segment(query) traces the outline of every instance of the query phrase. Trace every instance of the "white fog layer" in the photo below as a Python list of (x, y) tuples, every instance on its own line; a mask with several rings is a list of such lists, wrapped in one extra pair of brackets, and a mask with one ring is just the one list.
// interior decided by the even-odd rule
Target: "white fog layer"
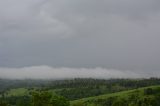
[(137, 73), (133, 71), (124, 71), (111, 69), (99, 68), (101, 67), (95, 68), (64, 68), (55, 68), (47, 66), (33, 66), (33, 67), (15, 68), (0, 68), (0, 78), (17, 79), (54, 79), (77, 78), (101, 78), (105, 79), (114, 78), (147, 78), (152, 76), (156, 77), (157, 75), (158, 74), (152, 75), (151, 75), (148, 73), (140, 73), (142, 72)]

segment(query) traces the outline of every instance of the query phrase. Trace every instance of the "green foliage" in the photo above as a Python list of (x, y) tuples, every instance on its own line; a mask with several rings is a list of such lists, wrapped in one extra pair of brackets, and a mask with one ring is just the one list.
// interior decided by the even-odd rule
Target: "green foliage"
[[(87, 106), (89, 106), (91, 104), (95, 104), (97, 106), (160, 106), (160, 86), (150, 86), (152, 87), (148, 87), (132, 90), (126, 91), (110, 94), (109, 94), (98, 96), (87, 98), (83, 98), (85, 99), (77, 100), (70, 103), (73, 104), (80, 103), (79, 102), (80, 100), (82, 104), (87, 104)], [(71, 105), (73, 106), (75, 105)]]
[(52, 98), (50, 104), (53, 106), (69, 106), (70, 105), (69, 101), (65, 98), (61, 96), (55, 96), (53, 97)]
[(9, 106), (9, 104), (1, 100), (0, 101), (0, 106)]
[(33, 92), (32, 95), (32, 105), (35, 106), (49, 106), (50, 104), (49, 103), (52, 96), (50, 93), (46, 92), (39, 92), (41, 93), (37, 92)]
[(154, 93), (152, 88), (146, 88), (148, 89), (144, 89), (144, 94), (147, 95), (152, 95)]
[(116, 100), (115, 100), (111, 106), (128, 106), (128, 102), (127, 104), (128, 101), (123, 98), (124, 99), (120, 98)]
[(103, 94), (108, 93), (108, 90), (107, 89), (103, 90), (100, 86), (99, 88), (91, 87), (93, 88), (89, 87), (82, 87), (78, 88), (74, 88), (68, 89), (63, 89), (55, 92), (59, 95), (61, 95), (71, 100), (73, 100), (86, 97), (95, 96)]
[(157, 104), (158, 100), (154, 97), (156, 96), (146, 96), (139, 98), (139, 104), (138, 102), (139, 106), (158, 106), (158, 102)]
[(50, 87), (49, 89), (60, 88), (62, 89), (56, 91), (57, 94), (65, 97), (69, 99), (70, 100), (74, 100), (78, 99), (83, 98), (94, 96), (96, 96), (104, 94), (108, 94), (116, 92), (123, 91), (127, 90), (134, 89), (142, 87), (149, 86), (153, 85), (160, 84), (160, 79), (154, 78), (150, 78), (152, 79), (113, 79), (107, 80), (89, 79), (79, 79), (69, 80), (65, 80), (59, 83), (57, 83)]
[[(70, 99), (71, 105), (78, 106), (133, 106), (160, 106), (160, 102), (158, 102), (160, 99), (160, 87), (156, 86), (146, 87), (144, 86), (156, 85), (160, 84), (160, 79), (154, 78), (150, 78), (152, 79), (112, 79), (108, 80), (96, 79), (83, 79), (61, 80), (57, 81), (47, 80), (22, 80), (24, 81), (18, 80), (14, 81), (10, 80), (0, 80), (0, 98), (7, 102), (2, 102), (0, 106), (2, 105), (9, 104), (12, 106), (69, 106), (69, 101)], [(145, 88), (137, 89), (141, 87), (145, 87)], [(78, 99), (81, 99), (79, 103)], [(132, 89), (136, 89), (137, 90), (132, 90)], [(55, 96), (55, 95), (59, 95), (60, 96)], [(76, 102), (74, 101), (71, 100), (76, 100)], [(120, 92), (123, 91), (125, 92)], [(90, 98), (85, 98), (88, 97)]]
[(112, 106), (112, 105), (116, 99), (116, 97), (110, 97), (106, 99), (107, 100), (102, 101), (101, 105), (104, 106)]
[(84, 106), (86, 105), (82, 102), (80, 101), (75, 103), (71, 106)]
[(31, 99), (29, 97), (25, 96), (23, 97), (22, 97), (18, 99), (17, 98), (16, 105), (19, 106), (31, 106)]
[(69, 101), (63, 97), (59, 96), (52, 96), (52, 94), (48, 92), (33, 92), (32, 95), (32, 105), (35, 106), (69, 106)]
[(82, 79), (78, 78), (79, 79), (65, 80), (22, 80), (6, 80), (0, 79), (0, 97), (9, 96), (30, 96), (30, 92), (33, 91), (37, 90), (38, 91), (52, 91), (58, 95), (64, 96), (66, 98), (70, 100), (75, 100), (88, 97), (101, 95), (103, 94), (107, 94), (122, 91), (143, 87), (147, 86), (156, 85), (160, 84), (160, 79), (156, 78), (146, 79), (111, 79), (107, 80), (99, 79), (89, 79), (91, 78), (86, 79)]

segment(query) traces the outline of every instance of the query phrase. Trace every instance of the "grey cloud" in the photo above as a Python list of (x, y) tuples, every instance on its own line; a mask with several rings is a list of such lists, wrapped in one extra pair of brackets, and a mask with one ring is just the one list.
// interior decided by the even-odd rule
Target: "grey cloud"
[(141, 73), (137, 73), (129, 71), (125, 71), (109, 69), (99, 68), (66, 68), (64, 67), (60, 68), (56, 68), (45, 66), (35, 66), (33, 67), (15, 68), (0, 68), (0, 78), (17, 79), (61, 79), (68, 78), (66, 79), (75, 78), (101, 78), (105, 79), (114, 78), (148, 78), (148, 76), (146, 73), (145, 75)]
[(103, 67), (107, 69), (124, 70), (131, 70), (135, 72), (158, 73), (160, 69), (159, 63), (160, 63), (159, 33), (160, 21), (160, 13), (159, 0), (99, 0), (101, 1), (93, 0), (44, 0), (7, 0), (3, 1), (0, 1), (0, 67), (24, 67), (44, 65), (55, 67), (87, 68)]

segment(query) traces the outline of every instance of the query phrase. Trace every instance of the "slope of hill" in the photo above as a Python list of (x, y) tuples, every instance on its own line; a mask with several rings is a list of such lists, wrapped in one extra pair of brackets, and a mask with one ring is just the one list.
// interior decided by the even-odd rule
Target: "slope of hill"
[[(150, 78), (152, 79), (112, 79), (108, 80), (98, 79), (81, 79), (63, 80), (55, 81), (51, 80), (45, 81), (31, 80), (31, 82), (28, 80), (11, 81), (7, 80), (0, 80), (1, 84), (2, 85), (6, 85), (7, 89), (4, 89), (3, 86), (0, 86), (1, 89), (2, 87), (2, 91), (0, 91), (0, 100), (5, 101), (9, 104), (11, 105), (18, 106), (22, 106), (22, 105), (18, 105), (20, 101), (22, 104), (25, 100), (26, 103), (31, 103), (31, 100), (33, 96), (33, 92), (47, 92), (51, 94), (53, 96), (60, 96), (65, 98), (69, 101), (71, 101), (71, 106), (160, 106), (159, 102), (160, 98), (160, 79), (154, 78)], [(141, 103), (147, 103), (145, 102), (149, 103), (147, 105)], [(14, 84), (10, 84), (10, 83), (14, 82)], [(9, 83), (4, 83), (7, 81)], [(23, 105), (25, 106), (30, 106), (28, 105)]]
[[(108, 94), (112, 93), (117, 92), (134, 89), (137, 88), (155, 85), (160, 85), (160, 79), (155, 78), (147, 79), (110, 79), (106, 80), (100, 79), (91, 79), (87, 78), (89, 79), (79, 79), (61, 80), (18, 80), (0, 80), (0, 89), (3, 91), (0, 91), (0, 96), (3, 95), (8, 96), (6, 97), (13, 96), (27, 96), (33, 91), (49, 91), (58, 95), (60, 95), (70, 100), (75, 100), (88, 97), (101, 95), (104, 94)], [(7, 88), (3, 90), (4, 86), (8, 87)]]
[(71, 101), (71, 106), (160, 106), (160, 85), (156, 85), (158, 86), (153, 86), (145, 87), (137, 89), (125, 91), (109, 94), (102, 95), (93, 97), (85, 98), (73, 101)]

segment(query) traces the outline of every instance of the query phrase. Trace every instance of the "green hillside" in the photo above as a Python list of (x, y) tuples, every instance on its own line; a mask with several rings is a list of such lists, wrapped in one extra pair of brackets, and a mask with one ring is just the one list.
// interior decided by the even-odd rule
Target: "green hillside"
[[(44, 104), (42, 105), (34, 105), (37, 106), (46, 106), (47, 103), (50, 106), (104, 106), (160, 106), (160, 79), (154, 78), (150, 78), (152, 79), (111, 79), (107, 80), (97, 79), (74, 79), (70, 80), (52, 81), (47, 81), (47, 84), (44, 80), (43, 84), (40, 84), (40, 81), (35, 81), (37, 82), (32, 81), (31, 83), (35, 82), (34, 83), (34, 85), (30, 84), (27, 79), (25, 83), (25, 81), (18, 81), (20, 82), (12, 81), (16, 83), (13, 87), (9, 82), (8, 85), (3, 83), (3, 82), (7, 82), (5, 80), (1, 80), (1, 85), (6, 85), (7, 89), (4, 90), (4, 86), (0, 86), (1, 90), (0, 93), (0, 106), (1, 106), (1, 103), (6, 103), (10, 105), (8, 106), (32, 106), (33, 103)], [(64, 102), (68, 105), (55, 105), (55, 101), (57, 103), (62, 103)], [(70, 105), (68, 104), (70, 101)]]
[(158, 86), (153, 86), (145, 87), (137, 89), (125, 91), (114, 93), (102, 95), (93, 97), (85, 98), (69, 102), (71, 103), (71, 106), (160, 106), (160, 101), (159, 103), (160, 97), (160, 85), (156, 85)]

